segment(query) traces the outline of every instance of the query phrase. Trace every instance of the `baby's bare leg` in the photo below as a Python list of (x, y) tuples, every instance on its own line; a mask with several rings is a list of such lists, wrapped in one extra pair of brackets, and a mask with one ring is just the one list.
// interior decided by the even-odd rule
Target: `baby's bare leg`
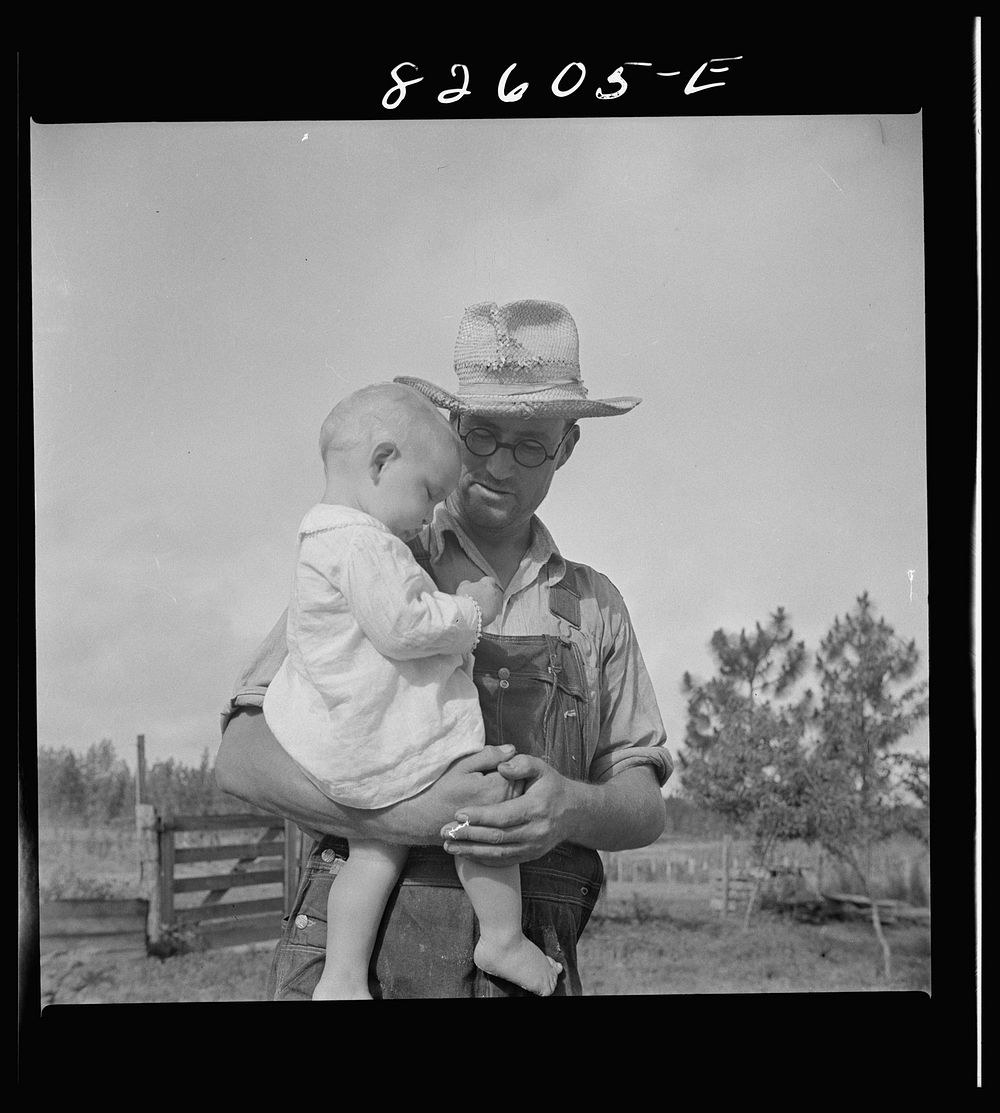
[(326, 954), (324, 969), (312, 996), (312, 1000), (372, 999), (368, 987), (368, 971), (371, 954), (385, 905), (407, 857), (407, 847), (373, 841), (351, 839), (349, 858), (342, 864), (329, 893), (327, 910), (328, 918)]
[(455, 860), (459, 878), (470, 899), (479, 921), (481, 935), (473, 954), (476, 965), (485, 972), (505, 979), (541, 996), (553, 993), (562, 966), (547, 956), (523, 934), (521, 926), (521, 896), (519, 867), (487, 867), (458, 856)]

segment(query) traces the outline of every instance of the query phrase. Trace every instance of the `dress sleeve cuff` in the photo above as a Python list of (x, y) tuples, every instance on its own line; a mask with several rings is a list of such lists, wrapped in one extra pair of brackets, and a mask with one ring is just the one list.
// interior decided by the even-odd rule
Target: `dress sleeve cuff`
[(470, 596), (458, 595), (454, 596), (457, 601), (460, 613), (467, 622), (473, 639), (468, 652), (472, 652), (481, 640), (483, 625), (481, 608), (477, 601)]

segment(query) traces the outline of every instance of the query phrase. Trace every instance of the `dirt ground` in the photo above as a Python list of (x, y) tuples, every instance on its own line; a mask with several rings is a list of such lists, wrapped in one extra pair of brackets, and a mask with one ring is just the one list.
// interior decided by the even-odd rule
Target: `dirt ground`
[[(587, 928), (580, 945), (580, 966), (585, 989), (591, 995), (644, 995), (746, 993), (851, 992), (889, 990), (930, 990), (930, 931), (926, 925), (896, 925), (886, 929), (893, 954), (893, 978), (887, 983), (882, 975), (881, 952), (870, 926), (863, 921), (809, 924), (767, 911), (756, 914), (746, 932), (739, 916), (724, 921), (706, 909), (703, 899), (657, 900), (641, 897), (608, 902)], [(273, 944), (176, 955), (162, 960), (134, 952), (108, 953), (77, 951), (47, 954), (40, 963), (42, 1003), (227, 1002), (262, 1001)]]
[[(743, 931), (741, 914), (724, 919), (709, 908), (710, 885), (671, 880), (654, 882), (610, 882), (579, 946), (584, 991), (595, 996), (744, 993), (860, 992), (886, 990), (930, 990), (930, 925), (899, 923), (886, 929), (893, 954), (892, 980), (883, 977), (881, 951), (868, 921), (807, 923), (767, 910), (755, 912), (748, 930)], [(214, 1002), (262, 1002), (273, 943), (179, 955), (161, 959), (134, 952), (67, 951), (45, 954), (40, 963), (41, 1003)], [(137, 895), (137, 866), (129, 832), (99, 839), (89, 832), (52, 831), (40, 854), (40, 885), (47, 897), (121, 897)], [(670, 853), (698, 850), (665, 845)]]

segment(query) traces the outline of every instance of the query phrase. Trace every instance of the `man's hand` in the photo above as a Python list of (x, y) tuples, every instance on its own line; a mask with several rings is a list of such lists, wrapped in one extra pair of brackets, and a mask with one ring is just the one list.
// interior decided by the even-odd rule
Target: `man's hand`
[(517, 787), (498, 771), (498, 765), (513, 752), (513, 746), (506, 745), (501, 747), (489, 746), (455, 762), (428, 788), (416, 795), (372, 814), (384, 834), (370, 837), (384, 837), (389, 841), (425, 844), (435, 842), (444, 814), (453, 814), (457, 808), (473, 803), (478, 806), (489, 806), (508, 799), (517, 791)]
[(441, 829), (445, 849), (453, 854), (471, 858), (485, 865), (508, 865), (534, 860), (569, 838), (572, 828), (571, 817), (580, 803), (580, 790), (587, 787), (564, 777), (541, 759), (520, 754), (496, 767), (509, 782), (523, 782), (523, 793), (503, 803), (483, 806), (466, 806), (456, 813), (456, 820)]
[(498, 773), (523, 786), (523, 794), (507, 801), (485, 806), (465, 806), (455, 813), (457, 819), (440, 829), (446, 850), (487, 865), (509, 865), (535, 860), (566, 840), (592, 849), (619, 850), (649, 845), (662, 835), (665, 819), (664, 803), (653, 767), (645, 764), (625, 769), (607, 781), (595, 784), (568, 779), (539, 758), (519, 754), (497, 766)]

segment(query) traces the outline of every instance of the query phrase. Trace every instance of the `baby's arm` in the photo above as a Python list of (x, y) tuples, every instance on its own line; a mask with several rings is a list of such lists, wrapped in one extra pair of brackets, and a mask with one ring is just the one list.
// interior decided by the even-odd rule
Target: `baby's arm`
[(365, 532), (351, 548), (340, 587), (357, 622), (376, 649), (388, 658), (399, 660), (454, 653), (463, 654), (472, 651), (480, 631), (480, 615), (484, 624), (495, 618), (496, 609), (490, 610), (489, 590), (475, 585), (461, 585), (477, 588), (452, 595), (438, 591), (413, 558), (408, 548), (395, 538)]
[(503, 595), (502, 591), (497, 583), (492, 577), (484, 576), (480, 580), (472, 582), (464, 581), (459, 584), (456, 594), (474, 599), (480, 607), (483, 625), (487, 625), (495, 619), (501, 608)]

